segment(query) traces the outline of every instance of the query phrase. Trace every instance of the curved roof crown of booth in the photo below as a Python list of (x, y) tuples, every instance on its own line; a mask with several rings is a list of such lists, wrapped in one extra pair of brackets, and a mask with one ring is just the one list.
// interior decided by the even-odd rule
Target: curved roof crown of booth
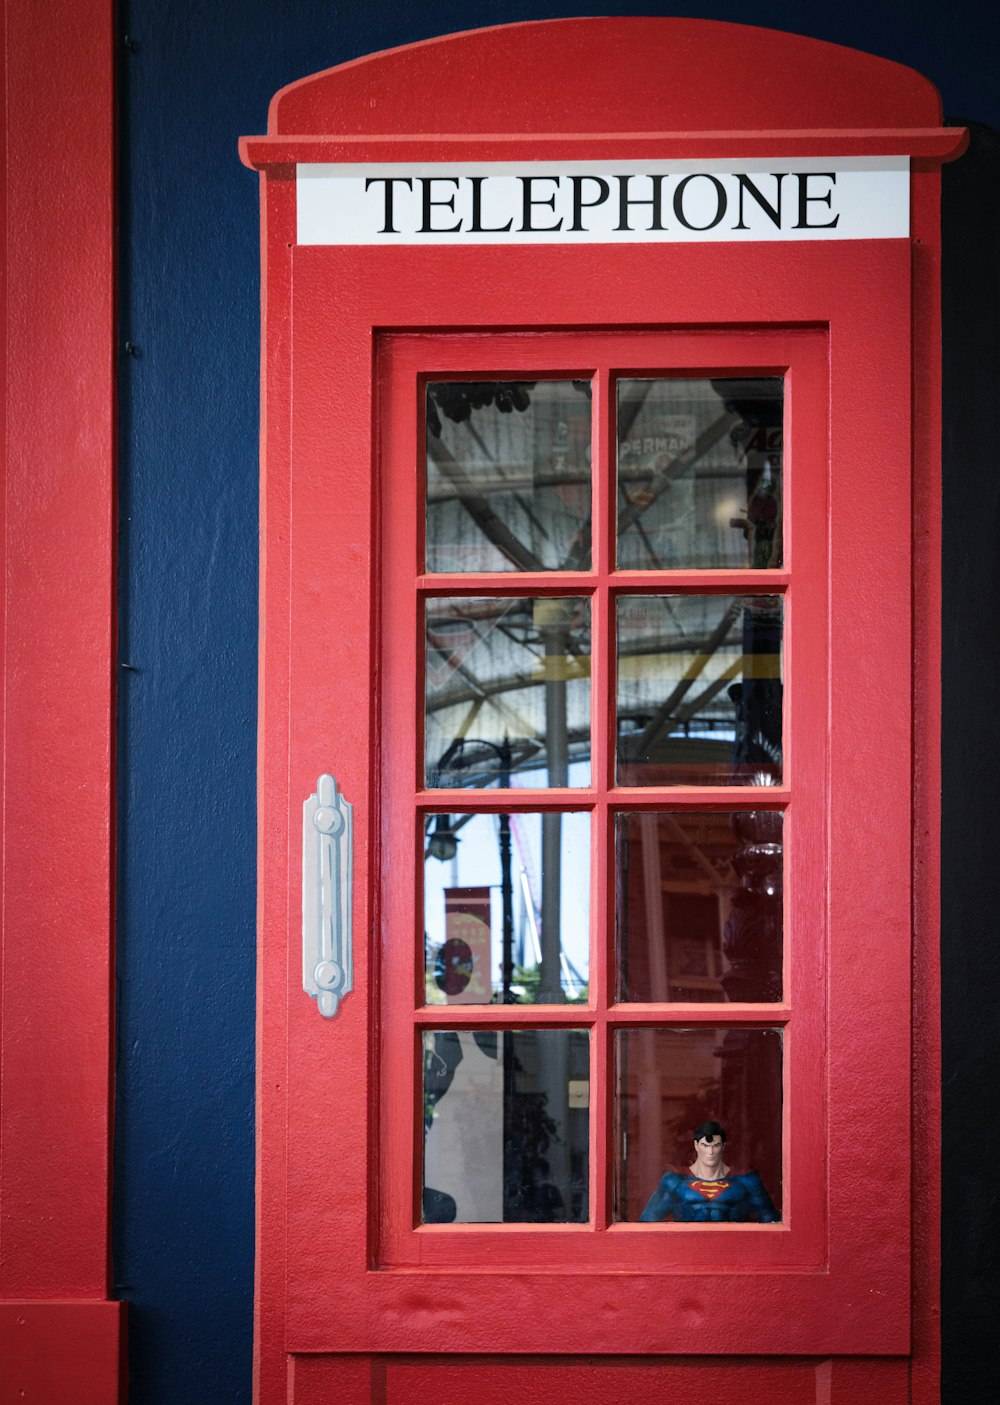
[(774, 30), (713, 21), (639, 17), (574, 19), (519, 23), (453, 34), (369, 55), (302, 79), (277, 92), (270, 105), (268, 128), (270, 136), (370, 136), (436, 134), (606, 134), (940, 127), (942, 104), (932, 82), (900, 64), (846, 47)]

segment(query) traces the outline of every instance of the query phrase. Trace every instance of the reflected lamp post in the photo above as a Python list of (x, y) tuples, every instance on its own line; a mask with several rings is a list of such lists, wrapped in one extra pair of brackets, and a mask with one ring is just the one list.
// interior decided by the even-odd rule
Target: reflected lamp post
[[(461, 737), (452, 742), (443, 755), (436, 769), (436, 782), (440, 784), (441, 772), (460, 770), (478, 780), (477, 772), (482, 772), (487, 783), (495, 775), (500, 789), (509, 789), (512, 769), (539, 751), (539, 744), (525, 738), (512, 743), (506, 735), (500, 744), (478, 739), (468, 743)], [(502, 949), (501, 970), (502, 1004), (514, 1004), (513, 987), (514, 964), (513, 955), (513, 908), (512, 857), (510, 814), (504, 810), (499, 816), (499, 851), (501, 872), (502, 922)], [(439, 816), (426, 851), (430, 856), (449, 860), (454, 857), (457, 839), (450, 825), (450, 816)], [(442, 819), (446, 821), (445, 826), (439, 825)]]

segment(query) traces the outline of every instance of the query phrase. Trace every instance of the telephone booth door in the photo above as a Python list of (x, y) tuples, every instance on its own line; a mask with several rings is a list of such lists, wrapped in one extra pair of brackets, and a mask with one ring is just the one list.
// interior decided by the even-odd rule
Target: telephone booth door
[(498, 1401), (531, 1389), (553, 1400), (652, 1400), (716, 1387), (775, 1402), (928, 1400), (934, 1368), (932, 1265), (910, 1228), (935, 1202), (934, 1049), (913, 1046), (914, 999), (933, 1002), (934, 969), (917, 869), (914, 761), (933, 733), (934, 707), (914, 665), (934, 656), (921, 582), (935, 497), (937, 165), (960, 148), (925, 79), (885, 61), (786, 35), (704, 22), (635, 19), (516, 25), (417, 44), (302, 80), (274, 98), (267, 136), (243, 139), (243, 159), (261, 171), (264, 268), (257, 1353), (260, 1401)]

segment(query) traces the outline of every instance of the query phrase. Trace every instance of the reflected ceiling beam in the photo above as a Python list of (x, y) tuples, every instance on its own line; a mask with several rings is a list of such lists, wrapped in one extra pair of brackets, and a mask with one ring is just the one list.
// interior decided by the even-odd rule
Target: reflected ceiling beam
[(692, 701), (678, 711), (672, 722), (672, 726), (680, 726), (692, 720), (705, 707), (732, 681), (741, 678), (745, 664), (745, 658), (740, 654), (723, 673), (723, 674)]
[[(651, 507), (674, 481), (692, 467), (737, 425), (743, 422), (738, 414), (727, 412), (716, 420), (701, 433), (690, 448), (674, 458), (650, 479), (650, 495), (642, 504), (631, 504), (619, 514), (617, 530), (619, 539)], [(592, 523), (588, 519), (573, 545), (562, 569), (575, 569), (581, 560), (589, 558), (592, 541)], [(620, 410), (617, 435), (619, 442), (628, 434), (642, 405), (642, 400), (637, 403), (626, 401), (625, 405), (635, 404), (634, 411), (627, 423)]]
[(654, 473), (650, 481), (650, 497), (642, 503), (631, 504), (619, 515), (618, 532), (620, 536), (641, 517), (673, 482), (697, 462), (737, 425), (742, 423), (741, 417), (734, 413), (727, 412), (709, 425), (697, 438), (692, 446), (675, 457), (662, 469)]
[[(541, 468), (536, 470), (520, 463), (512, 464), (497, 462), (493, 464), (494, 472), (489, 474), (476, 465), (476, 489), (483, 494), (536, 492), (542, 489), (559, 489), (567, 487), (590, 486), (592, 480), (589, 468), (577, 466), (556, 472), (548, 472)], [(435, 481), (427, 485), (427, 500), (429, 504), (441, 505), (455, 502), (455, 492), (448, 482)]]
[[(667, 827), (678, 841), (690, 852), (695, 862), (705, 873), (714, 889), (724, 892), (731, 892), (734, 886), (711, 862), (703, 850), (684, 830), (671, 813), (663, 812), (657, 818), (665, 822)], [(732, 873), (731, 867), (727, 865), (728, 873)]]
[(652, 716), (635, 743), (635, 755), (644, 755), (670, 722), (676, 709), (693, 684), (701, 674), (712, 656), (725, 641), (743, 607), (743, 598), (735, 598), (730, 603), (700, 653), (695, 656), (685, 673), (669, 695)]
[[(460, 462), (440, 439), (428, 433), (426, 440), (427, 453), (443, 476), (451, 484), (458, 501), (495, 548), (518, 568), (527, 571), (545, 571), (544, 565), (534, 552), (514, 533), (494, 510), (487, 495), (468, 478)], [(631, 503), (619, 514), (618, 529), (619, 536), (636, 524), (674, 481), (691, 468), (742, 421), (738, 414), (728, 411), (703, 430), (692, 446), (675, 457), (650, 479), (649, 496), (643, 503)], [(642, 383), (642, 394), (623, 400), (619, 407), (618, 438), (627, 437), (655, 381)], [(589, 560), (592, 544), (592, 521), (588, 520), (581, 528), (559, 570), (578, 569), (582, 561)]]
[(543, 571), (545, 567), (538, 557), (515, 536), (490, 505), (486, 497), (474, 488), (458, 461), (441, 441), (427, 434), (427, 452), (439, 470), (452, 484), (459, 501), (486, 536), (500, 552), (523, 571)]
[[(426, 700), (426, 713), (431, 714), (446, 708), (489, 699), (500, 693), (544, 686), (545, 677), (527, 675), (523, 672), (498, 676), (488, 681), (477, 678), (459, 664), (453, 670), (467, 685), (463, 688), (450, 687), (437, 691)], [(681, 653), (693, 655), (692, 663), (678, 687), (684, 689), (678, 696), (676, 688), (670, 699), (680, 700), (707, 665), (724, 639), (715, 639), (722, 625), (705, 641), (691, 639), (680, 642), (673, 638), (659, 641), (633, 649), (621, 649), (619, 659)], [(687, 720), (730, 681), (738, 675), (746, 664), (742, 651), (720, 677), (677, 715), (679, 720)], [(566, 682), (589, 677), (589, 654), (567, 653)]]
[[(526, 691), (544, 687), (548, 679), (542, 675), (527, 677), (522, 673), (498, 677), (486, 682), (471, 677), (456, 669), (466, 682), (466, 688), (448, 687), (437, 692), (426, 700), (426, 711), (428, 715), (456, 706), (464, 705), (475, 700), (493, 700), (499, 695), (513, 691)], [(574, 666), (568, 657), (566, 661), (565, 681), (569, 682), (590, 677), (589, 656), (582, 656), (587, 666)]]

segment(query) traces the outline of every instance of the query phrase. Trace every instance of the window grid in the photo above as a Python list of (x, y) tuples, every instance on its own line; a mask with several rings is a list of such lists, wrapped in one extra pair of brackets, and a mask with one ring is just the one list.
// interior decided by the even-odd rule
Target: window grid
[[(590, 1034), (590, 1223), (574, 1228), (604, 1231), (616, 1225), (614, 1214), (615, 1120), (615, 1032), (633, 1028), (689, 1029), (700, 1026), (781, 1029), (787, 1039), (792, 1016), (788, 982), (789, 942), (787, 905), (782, 928), (783, 999), (773, 1003), (616, 1002), (615, 815), (626, 811), (735, 810), (779, 810), (786, 814), (785, 845), (791, 796), (789, 751), (783, 746), (782, 784), (767, 787), (666, 785), (623, 786), (616, 783), (617, 702), (616, 603), (623, 595), (781, 595), (787, 612), (791, 577), (787, 541), (783, 567), (759, 569), (746, 567), (645, 570), (617, 569), (617, 386), (620, 379), (763, 374), (757, 371), (615, 370), (603, 364), (587, 376), (572, 370), (558, 370), (557, 377), (592, 380), (592, 562), (590, 570), (488, 573), (431, 573), (424, 568), (425, 498), (422, 485), (418, 491), (416, 600), (417, 604), (418, 717), (424, 719), (424, 602), (441, 596), (583, 597), (591, 603), (591, 784), (587, 787), (532, 789), (418, 789), (414, 799), (415, 830), (421, 836), (426, 815), (447, 806), (452, 813), (498, 813), (502, 809), (512, 813), (587, 810), (591, 815), (590, 979), (588, 1005), (501, 1004), (430, 1006), (423, 1003), (424, 966), (422, 934), (416, 939), (414, 1045), (424, 1029), (519, 1029), (584, 1028)], [(418, 380), (419, 460), (422, 464), (426, 384), (437, 377), (425, 375)], [(542, 378), (539, 371), (503, 375), (478, 371), (468, 377), (479, 380)], [(418, 775), (423, 775), (423, 720), (416, 731)], [(787, 473), (782, 475), (785, 524), (789, 523)], [(502, 1224), (464, 1225), (494, 1233)], [(417, 911), (422, 911), (422, 882), (418, 880)], [(422, 874), (422, 843), (418, 842), (418, 874)], [(417, 1075), (415, 1112), (422, 1096)], [(788, 443), (788, 406), (785, 402), (785, 439)], [(783, 706), (783, 729), (787, 728), (788, 702)], [(566, 1223), (554, 1223), (549, 1229), (566, 1231)]]

